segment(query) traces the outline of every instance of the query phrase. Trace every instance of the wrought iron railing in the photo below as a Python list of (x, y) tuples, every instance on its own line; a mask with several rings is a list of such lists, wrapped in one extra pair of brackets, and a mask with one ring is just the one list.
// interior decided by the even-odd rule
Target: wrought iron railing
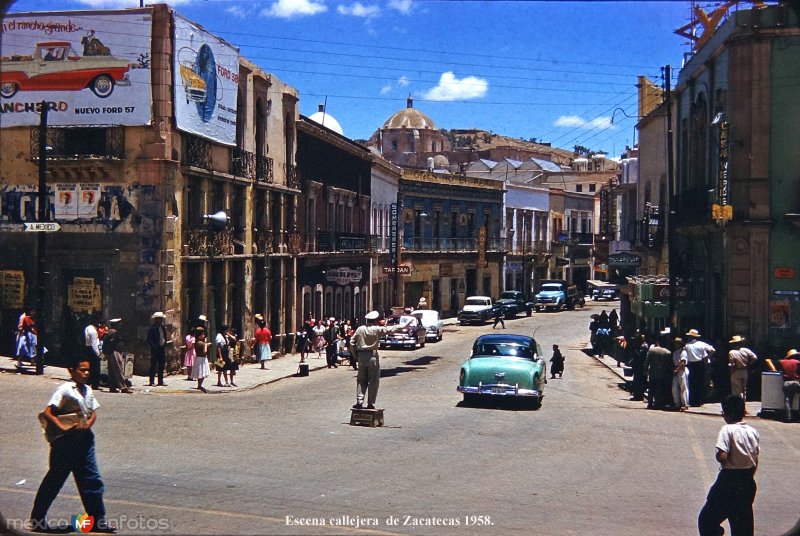
[(255, 253), (260, 255), (273, 253), (273, 234), (271, 230), (264, 230), (254, 232), (254, 241), (256, 248)]
[(255, 171), (256, 167), (255, 162), (255, 154), (251, 152), (238, 148), (232, 148), (230, 151), (230, 173), (235, 176), (251, 179), (255, 178)]
[(271, 184), (274, 182), (273, 159), (269, 157), (261, 155), (256, 155), (256, 181)]
[(286, 175), (287, 187), (295, 189), (300, 189), (301, 181), (301, 177), (299, 171), (297, 167), (291, 164), (286, 164)]
[[(125, 127), (109, 126), (87, 127), (70, 127), (47, 127), (47, 159), (66, 159), (92, 157), (98, 158), (125, 159)], [(39, 139), (39, 128), (34, 126), (31, 130), (30, 146), (32, 159), (38, 159), (40, 154)]]
[[(419, 237), (404, 237), (403, 242), (403, 247), (406, 251), (445, 252), (456, 252), (477, 251), (479, 246), (479, 240), (476, 238), (441, 238)], [(486, 251), (505, 251), (507, 238), (488, 238), (486, 241)]]
[(209, 170), (212, 169), (211, 145), (210, 141), (193, 135), (185, 134), (183, 136), (184, 142), (183, 155), (183, 164)]
[(233, 230), (228, 228), (218, 232), (213, 232), (203, 228), (191, 228), (186, 231), (186, 241), (185, 239), (186, 253), (189, 256), (214, 256), (231, 255), (234, 253)]

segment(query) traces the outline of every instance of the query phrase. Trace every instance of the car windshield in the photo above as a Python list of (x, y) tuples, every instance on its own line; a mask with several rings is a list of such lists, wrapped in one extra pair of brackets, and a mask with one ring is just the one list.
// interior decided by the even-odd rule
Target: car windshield
[(561, 290), (561, 286), (557, 284), (546, 284), (542, 285), (541, 290), (547, 292), (556, 292)]
[(487, 305), (488, 303), (486, 299), (480, 298), (468, 298), (465, 303), (465, 305)]
[(479, 358), (484, 357), (512, 357), (533, 360), (533, 353), (530, 347), (517, 344), (505, 343), (481, 343), (476, 348), (473, 357)]
[(504, 292), (501, 294), (501, 298), (504, 299), (516, 299), (517, 296), (515, 292)]
[(416, 325), (416, 318), (413, 316), (404, 315), (400, 316), (394, 316), (386, 318), (386, 325), (408, 324), (410, 319), (412, 326)]

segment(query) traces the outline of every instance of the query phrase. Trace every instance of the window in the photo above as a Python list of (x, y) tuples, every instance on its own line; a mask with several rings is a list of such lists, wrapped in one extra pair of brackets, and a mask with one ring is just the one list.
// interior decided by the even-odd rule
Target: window
[(595, 192), (596, 190), (596, 184), (592, 183), (593, 184), (589, 184), (589, 192)]
[(583, 190), (583, 185), (581, 184), (576, 184), (575, 189), (576, 192), (582, 192)]

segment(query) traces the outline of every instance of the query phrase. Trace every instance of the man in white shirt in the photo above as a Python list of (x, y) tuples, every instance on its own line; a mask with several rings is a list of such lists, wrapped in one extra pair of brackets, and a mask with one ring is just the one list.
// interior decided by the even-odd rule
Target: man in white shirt
[[(100, 364), (101, 346), (100, 339), (97, 327), (92, 322), (86, 326), (84, 332), (85, 354), (90, 364), (90, 374), (88, 384), (95, 390), (99, 390), (100, 374)], [(99, 322), (97, 326), (102, 326), (103, 322)]]
[(685, 346), (687, 361), (687, 367), (689, 374), (689, 394), (691, 406), (701, 406), (704, 404), (706, 395), (706, 371), (708, 362), (712, 359), (716, 348), (700, 340), (700, 333), (695, 329), (691, 329), (685, 334), (688, 340)]
[(754, 478), (760, 452), (760, 437), (758, 432), (743, 421), (745, 410), (744, 399), (736, 395), (730, 395), (722, 401), (723, 416), (726, 423), (719, 432), (716, 444), (716, 458), (721, 467), (717, 479), (709, 491), (706, 502), (699, 515), (698, 524), (700, 536), (718, 536), (724, 532), (720, 525), (727, 519), (730, 525), (731, 534), (735, 536), (752, 536), (754, 532), (754, 523), (752, 507), (756, 492), (756, 485)]

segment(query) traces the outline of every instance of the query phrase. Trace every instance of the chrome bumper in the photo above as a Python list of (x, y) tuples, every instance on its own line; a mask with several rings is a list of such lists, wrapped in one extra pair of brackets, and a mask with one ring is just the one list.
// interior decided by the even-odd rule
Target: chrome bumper
[(457, 391), (462, 393), (469, 394), (496, 396), (511, 396), (534, 397), (538, 397), (542, 396), (540, 391), (533, 389), (520, 389), (517, 384), (513, 385), (503, 384), (479, 384), (477, 387), (473, 386), (458, 386)]

